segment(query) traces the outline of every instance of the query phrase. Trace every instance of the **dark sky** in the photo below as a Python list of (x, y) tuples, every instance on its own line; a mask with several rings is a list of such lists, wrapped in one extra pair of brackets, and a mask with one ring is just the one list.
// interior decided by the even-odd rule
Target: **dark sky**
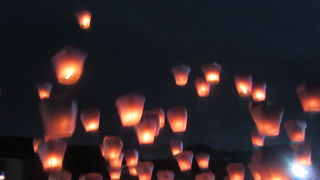
[[(1, 101), (0, 135), (39, 136), (43, 133), (38, 111), (38, 99), (34, 83), (46, 80), (54, 83), (54, 92), (71, 92), (78, 100), (80, 109), (97, 105), (102, 111), (101, 130), (98, 135), (90, 136), (85, 133), (79, 122), (71, 142), (78, 144), (92, 144), (97, 137), (109, 134), (124, 136), (129, 148), (137, 142), (131, 141), (132, 132), (120, 128), (120, 122), (114, 104), (116, 98), (124, 93), (133, 92), (144, 94), (147, 98), (146, 109), (160, 106), (166, 109), (175, 105), (185, 105), (189, 113), (188, 129), (183, 138), (186, 145), (204, 144), (221, 149), (251, 149), (250, 130), (255, 126), (248, 112), (246, 102), (238, 97), (233, 82), (233, 75), (240, 73), (252, 73), (254, 81), (265, 81), (267, 85), (267, 93), (268, 99), (284, 108), (285, 112), (283, 120), (298, 119), (309, 120), (308, 137), (312, 137), (310, 143), (320, 138), (320, 131), (319, 115), (309, 116), (303, 114), (294, 89), (300, 82), (319, 79), (320, 55), (319, 51), (320, 43), (320, 10), (320, 2), (315, 0), (306, 1), (296, 0), (271, 0), (267, 1), (253, 0), (203, 0), (199, 1), (189, 0), (153, 0), (141, 1), (113, 0), (76, 1), (54, 0), (49, 1), (35, 0), (31, 1), (0, 1), (0, 8), (0, 84), (3, 90)], [(71, 45), (82, 48), (89, 53), (82, 78), (76, 86), (67, 87), (57, 84), (50, 59), (55, 53), (67, 45)], [(203, 99), (197, 97), (194, 87), (194, 79), (202, 74), (200, 65), (217, 60), (222, 66), (221, 83), (214, 90), (210, 97)], [(170, 70), (171, 66), (182, 62), (188, 64), (192, 69), (188, 86), (183, 88), (176, 87)], [(85, 32), (79, 28), (74, 15), (80, 9), (87, 9), (93, 13), (92, 30)], [(167, 123), (166, 128), (153, 146), (148, 147), (153, 151), (162, 147), (167, 148), (168, 139), (172, 136)], [(280, 137), (266, 140), (267, 145), (278, 144), (287, 144), (289, 141), (282, 127)]]

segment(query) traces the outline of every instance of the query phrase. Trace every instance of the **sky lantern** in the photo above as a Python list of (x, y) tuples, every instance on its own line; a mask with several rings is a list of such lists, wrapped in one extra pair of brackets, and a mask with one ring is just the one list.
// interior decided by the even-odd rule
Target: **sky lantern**
[(103, 176), (99, 173), (95, 172), (90, 172), (92, 173), (87, 173), (80, 176), (79, 179), (80, 180), (103, 180)]
[(62, 170), (62, 171), (57, 172), (53, 172), (49, 173), (49, 175), (48, 180), (71, 180), (72, 178), (72, 174), (70, 172)]
[(309, 145), (304, 143), (305, 144), (296, 144), (292, 146), (294, 153), (294, 159), (296, 163), (302, 166), (310, 166), (312, 165), (311, 154), (311, 149)]
[(289, 138), (291, 142), (295, 143), (299, 143), (304, 142), (305, 138), (305, 132), (307, 125), (305, 121), (293, 120), (291, 121), (286, 121), (284, 122), (284, 126), (288, 135)]
[(198, 77), (195, 82), (195, 86), (197, 91), (198, 96), (201, 97), (207, 97), (209, 95), (211, 86), (210, 85), (204, 78)]
[(271, 104), (267, 104), (266, 102), (251, 102), (249, 105), (249, 111), (255, 123), (257, 129), (260, 134), (266, 136), (278, 136), (280, 131), (280, 126), (284, 110), (279, 107)]
[(141, 95), (130, 93), (120, 97), (117, 99), (115, 104), (118, 110), (118, 111), (122, 125), (122, 126), (126, 127), (130, 127), (138, 125), (142, 116), (145, 101), (145, 97)]
[(38, 90), (38, 94), (40, 99), (48, 99), (50, 96), (53, 84), (52, 86), (52, 84), (48, 82), (43, 82), (45, 83), (38, 83), (36, 86)]
[(61, 140), (53, 140), (49, 141), (44, 141), (39, 144), (38, 149), (38, 154), (41, 160), (43, 168), (45, 172), (56, 172), (61, 171), (64, 157), (65, 152), (67, 145), (67, 144), (65, 141)]
[(244, 180), (245, 175), (244, 168), (243, 164), (239, 163), (231, 163), (233, 164), (229, 164), (227, 167), (228, 177), (229, 175), (230, 180)]
[(137, 166), (139, 158), (139, 152), (137, 150), (133, 149), (129, 149), (125, 151), (125, 155), (126, 165), (130, 167), (135, 166)]
[(99, 127), (100, 117), (100, 113), (99, 109), (95, 108), (90, 108), (82, 111), (80, 115), (81, 121), (83, 125), (86, 132), (91, 132), (98, 131)]
[(156, 132), (156, 127), (157, 129), (156, 123), (160, 122), (158, 120), (154, 121), (148, 120), (142, 120), (144, 121), (140, 121), (140, 122), (136, 127), (135, 125), (135, 130), (138, 138), (139, 144), (152, 144), (154, 141), (155, 136)]
[(165, 114), (162, 108), (155, 108), (157, 109), (148, 110), (144, 111), (143, 115), (146, 116), (146, 117), (155, 115), (158, 116), (160, 129), (162, 129), (164, 127), (165, 123)]
[(72, 85), (77, 83), (81, 76), (82, 75), (83, 67), (87, 54), (77, 49), (76, 49), (69, 47), (65, 47), (65, 48), (61, 50), (52, 58), (52, 62), (54, 67), (58, 83), (65, 85)]
[(179, 167), (181, 171), (186, 171), (190, 170), (192, 166), (193, 156), (193, 152), (191, 151), (184, 151), (180, 153), (175, 156), (176, 161), (177, 160)]
[(43, 141), (41, 138), (34, 138), (33, 141), (33, 149), (36, 154), (38, 151), (39, 144)]
[(258, 131), (252, 131), (251, 134), (251, 139), (253, 146), (260, 147), (261, 147), (265, 144), (264, 143), (265, 136), (260, 134)]
[(136, 166), (128, 166), (128, 168), (130, 176), (138, 176), (138, 174)]
[(183, 142), (180, 140), (172, 139), (171, 141), (170, 139), (170, 144), (172, 155), (174, 156), (178, 154), (183, 151)]
[(122, 167), (123, 157), (124, 159), (124, 154), (122, 153), (120, 153), (120, 156), (116, 159), (112, 159), (108, 160), (110, 168), (115, 169), (120, 169)]
[(197, 163), (199, 168), (203, 170), (207, 169), (209, 166), (210, 155), (208, 153), (200, 152), (202, 153), (197, 153), (195, 156)]
[(211, 84), (218, 84), (220, 80), (220, 77), (221, 67), (222, 69), (221, 65), (215, 62), (213, 63), (212, 63), (201, 66), (201, 68), (204, 74), (206, 81)]
[(77, 18), (80, 28), (86, 30), (90, 28), (91, 18), (92, 16), (90, 12), (86, 10), (82, 10), (84, 11), (81, 11), (76, 14)]
[(118, 159), (120, 157), (123, 146), (123, 142), (120, 137), (114, 136), (105, 136), (103, 140), (103, 152), (105, 159), (110, 160), (114, 159)]
[(199, 174), (198, 173), (195, 177), (195, 180), (215, 180), (215, 174), (211, 172), (204, 172)]
[(253, 165), (255, 164), (249, 164), (248, 167), (254, 180), (263, 180), (259, 170), (258, 168), (260, 167)]
[(266, 98), (266, 83), (260, 83), (258, 84), (254, 84), (252, 88), (252, 97), (253, 101), (260, 102), (260, 101), (264, 101)]
[(64, 138), (68, 138), (72, 136), (74, 132), (76, 124), (77, 110), (77, 105), (76, 101), (72, 100), (70, 100), (67, 98), (62, 97), (58, 96), (60, 97), (51, 98), (46, 100), (42, 100), (40, 103), (40, 113), (42, 121), (44, 128), (44, 134), (45, 140)]
[(154, 166), (152, 162), (148, 161), (143, 161), (145, 162), (140, 162), (137, 167), (138, 176), (139, 180), (151, 180), (152, 178), (152, 174)]
[(174, 76), (175, 80), (177, 86), (184, 86), (186, 85), (188, 80), (188, 76), (191, 70), (192, 69), (188, 66), (184, 64), (180, 64), (175, 66), (171, 69)]
[(186, 131), (187, 123), (187, 111), (185, 107), (181, 106), (177, 107), (173, 107), (171, 108), (167, 111), (167, 117), (171, 130), (175, 133), (183, 132)]
[(151, 122), (155, 124), (155, 136), (158, 136), (160, 132), (160, 124), (159, 115), (154, 113), (144, 113), (140, 122), (140, 124), (144, 124), (141, 122), (147, 121)]
[(161, 170), (157, 172), (157, 176), (158, 180), (174, 180), (175, 175), (173, 171), (169, 170)]
[(297, 87), (296, 91), (299, 97), (301, 105), (302, 105), (304, 113), (305, 112), (319, 112), (320, 110), (320, 85), (311, 84), (303, 83), (305, 84), (301, 84)]
[(238, 75), (234, 77), (235, 85), (238, 93), (240, 97), (247, 97), (251, 95), (252, 83), (252, 76), (250, 75)]
[(121, 176), (122, 169), (121, 168), (119, 169), (113, 169), (109, 168), (109, 175), (111, 180), (120, 180)]

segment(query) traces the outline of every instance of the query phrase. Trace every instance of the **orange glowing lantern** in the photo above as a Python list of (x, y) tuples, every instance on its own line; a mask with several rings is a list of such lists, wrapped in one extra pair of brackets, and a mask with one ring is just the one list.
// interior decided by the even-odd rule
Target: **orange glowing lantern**
[(300, 100), (300, 102), (303, 108), (304, 112), (319, 112), (320, 110), (320, 85), (303, 83), (305, 84), (298, 85), (297, 90), (296, 90)]
[(134, 126), (138, 125), (142, 116), (145, 101), (145, 97), (141, 95), (135, 94), (130, 93), (122, 96), (117, 99), (115, 104), (118, 110), (119, 115), (122, 123), (122, 126), (127, 127)]
[(180, 170), (183, 171), (187, 171), (191, 169), (193, 158), (193, 152), (191, 151), (184, 151), (180, 153), (175, 156), (175, 158), (177, 161), (179, 165)]
[(259, 168), (258, 166), (253, 164), (249, 164), (248, 167), (254, 180), (262, 180), (262, 177), (260, 173)]
[(257, 102), (264, 101), (266, 98), (266, 84), (264, 83), (260, 83), (262, 84), (255, 84), (252, 89), (252, 99)]
[(167, 112), (167, 117), (171, 130), (176, 133), (182, 132), (186, 131), (187, 123), (187, 111), (185, 107), (179, 106), (181, 107), (176, 107), (170, 108)]
[(215, 180), (215, 174), (211, 172), (205, 172), (201, 173), (197, 175), (196, 174), (195, 180)]
[(251, 134), (251, 140), (253, 145), (257, 147), (261, 147), (265, 144), (264, 143), (265, 136), (260, 134), (260, 133), (256, 131), (252, 131)]
[(179, 64), (181, 65), (177, 65), (173, 67), (171, 68), (173, 69), (171, 69), (174, 76), (175, 80), (177, 86), (184, 86), (186, 85), (188, 80), (188, 76), (191, 70), (192, 69), (188, 66), (184, 64)]
[(204, 170), (208, 168), (209, 165), (210, 155), (207, 153), (202, 152), (197, 154), (196, 153), (195, 157), (198, 165), (200, 169)]
[(58, 52), (53, 58), (52, 61), (55, 71), (57, 77), (58, 83), (65, 85), (71, 85), (77, 83), (80, 78), (82, 74), (83, 69), (83, 65), (87, 56), (87, 54), (79, 50), (68, 47), (66, 47)]
[(33, 141), (33, 149), (36, 154), (38, 151), (39, 144), (43, 141), (42, 139), (38, 138), (34, 138)]
[(39, 83), (36, 85), (38, 90), (38, 94), (40, 99), (48, 99), (50, 96), (52, 88), (52, 84), (48, 82), (44, 82), (46, 83)]
[(310, 166), (312, 165), (311, 154), (311, 149), (309, 145), (304, 143), (305, 144), (296, 144), (292, 146), (294, 153), (294, 158), (296, 163), (302, 166)]
[(99, 173), (93, 172), (89, 173), (87, 173), (80, 176), (79, 179), (80, 180), (103, 180), (103, 176)]
[(86, 30), (90, 28), (91, 19), (91, 15), (92, 16), (90, 12), (86, 10), (78, 12), (76, 16), (77, 16), (78, 21), (80, 28)]
[(170, 140), (171, 151), (173, 156), (177, 155), (178, 154), (183, 151), (183, 142), (179, 140)]
[(122, 167), (123, 157), (124, 159), (124, 154), (122, 153), (120, 153), (120, 156), (116, 159), (110, 159), (109, 161), (109, 165), (111, 169), (120, 169)]
[(284, 122), (284, 126), (291, 142), (296, 143), (304, 142), (305, 138), (305, 132), (307, 125), (305, 121), (302, 121), (295, 120), (291, 121), (286, 121)]
[(292, 180), (292, 176), (290, 172), (286, 171), (283, 167), (279, 167), (279, 164), (277, 167), (277, 164), (263, 164), (263, 166), (261, 168), (261, 176), (262, 180)]
[(120, 137), (114, 136), (105, 136), (103, 140), (103, 154), (105, 159), (110, 160), (118, 159), (120, 156), (123, 146), (123, 142)]
[(89, 108), (91, 109), (86, 109), (82, 111), (80, 115), (82, 123), (84, 127), (86, 132), (92, 132), (97, 131), (99, 127), (100, 117), (100, 113), (99, 109), (95, 108)]
[(197, 91), (198, 96), (201, 97), (206, 97), (208, 96), (210, 92), (210, 88), (211, 88), (209, 83), (206, 80), (202, 78), (197, 78), (195, 82), (195, 86)]
[(144, 162), (140, 162), (137, 167), (138, 176), (139, 180), (151, 180), (152, 178), (152, 174), (154, 166), (152, 162), (146, 161)]
[(149, 116), (154, 116), (152, 115), (158, 116), (160, 129), (162, 129), (164, 127), (165, 123), (165, 114), (162, 108), (155, 108), (157, 109), (148, 110), (144, 111), (144, 116), (148, 117)]
[(155, 136), (158, 136), (160, 132), (160, 124), (159, 115), (154, 113), (150, 113), (146, 112), (148, 113), (144, 113), (142, 117), (142, 121), (141, 119), (140, 124), (142, 123), (143, 124), (142, 122), (147, 121), (151, 122), (155, 124)]
[(139, 158), (139, 152), (137, 150), (133, 149), (129, 149), (125, 151), (125, 155), (126, 165), (130, 167), (137, 166)]
[(236, 75), (234, 79), (236, 88), (238, 93), (240, 97), (247, 97), (251, 95), (252, 83), (252, 76), (250, 75)]
[(244, 168), (243, 164), (239, 163), (232, 163), (227, 166), (227, 170), (230, 180), (244, 180), (245, 173), (244, 172)]
[(138, 176), (138, 174), (136, 166), (129, 166), (128, 168), (130, 176)]
[(135, 130), (138, 138), (139, 144), (152, 144), (154, 141), (155, 136), (156, 132), (156, 127), (157, 129), (156, 123), (160, 122), (158, 120), (154, 121), (148, 120), (142, 120), (136, 127), (135, 125)]
[(70, 172), (66, 171), (62, 171), (58, 172), (53, 172), (49, 173), (49, 175), (48, 180), (71, 180), (72, 178), (72, 174)]
[(113, 169), (109, 168), (109, 175), (111, 180), (120, 180), (121, 176), (121, 173), (122, 169), (121, 168), (119, 169)]
[(157, 176), (158, 180), (174, 180), (175, 175), (173, 171), (169, 170), (161, 170), (157, 172)]
[(221, 67), (222, 69), (221, 65), (215, 62), (213, 63), (212, 63), (201, 66), (203, 72), (205, 77), (206, 81), (211, 84), (218, 84), (220, 80), (220, 77)]

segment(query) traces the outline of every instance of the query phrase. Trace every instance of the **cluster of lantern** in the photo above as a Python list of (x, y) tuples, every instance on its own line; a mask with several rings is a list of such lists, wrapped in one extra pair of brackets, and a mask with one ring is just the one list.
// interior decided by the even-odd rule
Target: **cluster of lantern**
[(81, 121), (83, 125), (86, 132), (92, 132), (97, 131), (99, 127), (100, 117), (100, 113), (99, 109), (95, 108), (90, 108), (82, 111), (80, 115)]
[(173, 107), (167, 110), (167, 117), (171, 130), (175, 133), (185, 132), (187, 127), (187, 120), (188, 116), (187, 115), (187, 111), (185, 107), (181, 106), (177, 107)]
[(236, 89), (240, 97), (247, 97), (251, 96), (252, 84), (252, 76), (250, 75), (238, 75), (234, 77), (234, 81), (235, 83)]
[(187, 171), (191, 170), (193, 158), (193, 152), (191, 151), (184, 151), (180, 153), (175, 156), (176, 161), (177, 160), (179, 167), (181, 171)]
[(77, 16), (78, 23), (80, 27), (80, 28), (85, 30), (90, 28), (91, 20), (91, 16), (92, 16), (90, 12), (86, 10), (85, 10), (78, 12), (76, 16)]
[(229, 164), (227, 167), (228, 177), (229, 175), (230, 180), (244, 180), (245, 174), (244, 168), (243, 164), (239, 163), (231, 163), (233, 164)]
[(298, 86), (296, 90), (300, 100), (300, 102), (303, 108), (304, 112), (319, 112), (320, 110), (320, 87), (319, 85), (304, 83)]
[(175, 82), (177, 86), (184, 86), (186, 85), (188, 81), (188, 77), (191, 70), (192, 69), (188, 66), (184, 64), (180, 64), (175, 66), (171, 69), (174, 76)]
[(291, 121), (286, 121), (284, 122), (284, 126), (291, 142), (294, 143), (300, 143), (304, 142), (305, 138), (305, 133), (307, 125), (305, 121), (293, 120)]
[(52, 84), (48, 82), (43, 82), (45, 83), (39, 83), (36, 85), (38, 92), (39, 98), (42, 99), (48, 99), (50, 96), (53, 85)]

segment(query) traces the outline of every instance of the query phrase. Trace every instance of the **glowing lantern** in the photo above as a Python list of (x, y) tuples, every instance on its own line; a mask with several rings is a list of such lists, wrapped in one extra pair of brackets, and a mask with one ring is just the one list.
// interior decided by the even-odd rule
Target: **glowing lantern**
[(122, 153), (120, 153), (120, 156), (116, 159), (110, 159), (109, 161), (109, 165), (111, 169), (120, 169), (122, 167), (123, 157), (124, 159), (124, 154)]
[(174, 180), (175, 175), (173, 171), (169, 170), (161, 170), (157, 172), (157, 176), (158, 180)]
[(50, 96), (52, 88), (52, 84), (47, 82), (43, 83), (39, 83), (36, 85), (38, 90), (38, 94), (40, 99), (48, 99)]
[(252, 89), (252, 99), (257, 102), (264, 101), (266, 98), (266, 84), (264, 83), (260, 83), (262, 84), (255, 84)]
[(201, 67), (204, 74), (205, 78), (208, 83), (214, 84), (218, 84), (220, 80), (221, 65), (217, 63), (214, 63), (216, 62), (210, 64), (204, 65)]
[(305, 138), (305, 132), (307, 125), (305, 121), (302, 121), (295, 120), (291, 121), (286, 121), (284, 122), (284, 126), (286, 130), (288, 135), (291, 142), (296, 143), (304, 142)]
[(80, 115), (82, 123), (84, 127), (86, 132), (90, 132), (97, 131), (99, 127), (100, 117), (100, 113), (99, 109), (93, 108), (89, 108), (91, 109), (86, 109), (82, 111)]
[(237, 75), (239, 76), (235, 76), (234, 81), (235, 81), (235, 85), (238, 93), (240, 97), (247, 97), (251, 95), (252, 83), (252, 79), (251, 75), (241, 75), (243, 76)]
[(249, 105), (249, 111), (255, 123), (256, 127), (258, 131), (261, 135), (270, 136), (278, 136), (279, 134), (280, 129), (280, 125), (284, 111), (279, 107), (265, 103), (266, 102), (251, 102)]
[(311, 154), (311, 149), (309, 145), (307, 144), (295, 144), (297, 145), (293, 145), (294, 154), (294, 158), (296, 163), (302, 166), (310, 166), (312, 165)]
[[(155, 124), (155, 136), (158, 136), (160, 132), (160, 122), (158, 114), (152, 113), (144, 113), (142, 117), (142, 121), (141, 119), (140, 124), (143, 124), (145, 120), (146, 121), (150, 122), (154, 124)], [(149, 122), (148, 124), (150, 124)]]
[(136, 166), (129, 166), (128, 168), (130, 176), (138, 176), (138, 174)]
[(39, 138), (34, 138), (33, 141), (33, 149), (36, 154), (38, 151), (38, 147), (39, 145), (43, 140)]
[(256, 131), (252, 131), (251, 134), (251, 140), (253, 145), (257, 147), (261, 147), (265, 144), (264, 143), (265, 136), (261, 135), (260, 133)]
[(139, 152), (137, 150), (133, 149), (128, 149), (130, 150), (126, 150), (125, 153), (126, 165), (130, 167), (135, 166), (137, 166), (139, 158)]
[(103, 180), (103, 176), (99, 173), (93, 172), (89, 173), (87, 173), (80, 176), (79, 179), (80, 180)]
[(49, 175), (48, 180), (71, 180), (72, 178), (72, 176), (70, 172), (66, 171), (62, 171), (58, 172), (53, 172), (49, 173)]
[(167, 112), (167, 116), (170, 127), (172, 131), (176, 133), (181, 132), (182, 132), (186, 131), (187, 123), (187, 111), (185, 107), (172, 107), (174, 108), (170, 108)]
[(210, 85), (205, 79), (201, 78), (197, 78), (195, 82), (195, 84), (197, 91), (199, 97), (207, 97), (209, 95), (210, 91)]
[(83, 69), (83, 65), (85, 61), (87, 54), (79, 50), (68, 47), (66, 47), (58, 52), (53, 58), (52, 61), (54, 67), (58, 82), (61, 84), (66, 85), (71, 85), (77, 83), (77, 82), (80, 78), (82, 74)]
[(177, 155), (178, 154), (183, 151), (183, 145), (182, 141), (178, 140), (170, 140), (171, 151), (173, 156)]
[(77, 113), (77, 104), (75, 101), (60, 97), (55, 97), (57, 98), (46, 99), (48, 100), (42, 100), (40, 103), (40, 112), (42, 120), (44, 127), (44, 132), (45, 140), (64, 138), (67, 138), (72, 136), (75, 129)]
[(91, 19), (91, 15), (92, 16), (90, 12), (86, 10), (82, 11), (78, 13), (77, 13), (76, 17), (77, 15), (78, 22), (81, 29), (85, 29), (85, 30), (90, 28)]
[(52, 140), (46, 142), (44, 141), (39, 144), (38, 149), (38, 154), (41, 160), (44, 170), (44, 171), (49, 172), (56, 172), (61, 170), (62, 168), (63, 161), (65, 152), (67, 145), (65, 141), (61, 140)]
[(319, 112), (320, 110), (320, 87), (319, 85), (311, 84), (304, 83), (304, 84), (299, 85), (296, 90), (300, 100), (300, 102), (303, 108), (304, 112)]
[(138, 138), (139, 144), (152, 144), (154, 141), (156, 130), (156, 123), (160, 121), (156, 120), (156, 121), (147, 120), (143, 120), (145, 121), (141, 121), (136, 127), (135, 125), (135, 130)]
[(123, 142), (120, 137), (112, 136), (105, 136), (103, 142), (103, 152), (105, 159), (109, 160), (118, 159), (120, 156), (122, 150), (123, 144)]
[(248, 167), (250, 171), (252, 176), (254, 179), (255, 180), (262, 180), (262, 178), (257, 165), (251, 164), (249, 164)]
[(135, 126), (139, 124), (143, 111), (145, 101), (145, 97), (141, 95), (135, 94), (130, 93), (122, 96), (117, 99), (115, 104), (118, 110), (119, 115), (122, 123), (122, 126), (126, 127)]
[(180, 153), (175, 156), (175, 158), (177, 161), (179, 165), (180, 170), (183, 171), (187, 171), (191, 169), (193, 158), (193, 152), (191, 151), (184, 151)]
[(215, 180), (215, 174), (211, 172), (205, 172), (201, 173), (197, 175), (196, 174), (195, 180)]
[(172, 70), (175, 80), (177, 86), (184, 86), (186, 85), (188, 80), (188, 76), (191, 70), (192, 69), (188, 66), (184, 64), (179, 64), (181, 65), (177, 65), (173, 67), (172, 67), (171, 71)]
[(195, 155), (196, 160), (199, 167), (199, 168), (203, 170), (208, 168), (209, 164), (210, 156), (208, 153), (201, 152), (203, 153), (199, 153)]
[(152, 162), (146, 161), (144, 162), (140, 162), (137, 167), (138, 176), (139, 180), (151, 180), (152, 178), (152, 174), (154, 166)]
[(120, 180), (121, 176), (121, 173), (122, 169), (121, 168), (119, 169), (113, 169), (109, 168), (109, 172), (110, 178), (112, 180)]
[(227, 170), (230, 180), (244, 180), (245, 173), (244, 172), (244, 166), (240, 163), (232, 163), (227, 166)]
[(144, 116), (148, 117), (149, 116), (154, 116), (152, 115), (158, 116), (160, 129), (164, 127), (165, 123), (165, 114), (162, 108), (157, 108), (155, 109), (144, 111)]

